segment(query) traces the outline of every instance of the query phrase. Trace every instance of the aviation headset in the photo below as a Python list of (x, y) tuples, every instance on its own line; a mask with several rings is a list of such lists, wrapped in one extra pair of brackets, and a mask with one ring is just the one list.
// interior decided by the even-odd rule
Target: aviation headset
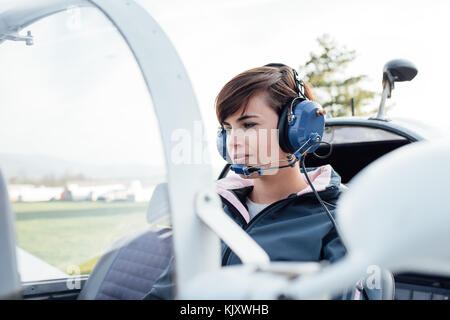
[[(314, 152), (319, 146), (323, 136), (325, 120), (323, 115), (316, 116), (317, 109), (321, 108), (319, 104), (308, 99), (304, 93), (304, 85), (302, 81), (295, 70), (291, 68), (294, 75), (296, 85), (297, 97), (289, 100), (283, 107), (278, 121), (279, 139), (279, 145), (284, 152), (291, 154), (296, 157), (288, 165), (277, 167), (278, 168), (292, 166), (307, 152)], [(220, 125), (217, 137), (217, 148), (222, 157), (229, 163), (233, 163), (226, 149), (226, 130)], [(244, 174), (247, 176), (256, 171), (261, 175), (264, 169), (259, 167), (252, 167), (241, 164), (234, 164), (229, 168), (239, 174)], [(279, 63), (272, 63), (264, 66), (281, 68), (287, 66)]]

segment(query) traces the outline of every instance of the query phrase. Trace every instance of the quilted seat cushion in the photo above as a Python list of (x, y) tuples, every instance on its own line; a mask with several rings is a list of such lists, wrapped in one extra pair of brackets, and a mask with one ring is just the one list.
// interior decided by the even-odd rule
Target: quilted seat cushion
[(157, 232), (153, 231), (149, 231), (141, 235), (119, 250), (101, 284), (95, 299), (104, 300), (129, 300), (142, 299), (145, 294), (149, 292), (152, 287), (154, 282), (161, 274), (168, 264), (172, 253), (172, 239), (170, 230), (166, 229)]

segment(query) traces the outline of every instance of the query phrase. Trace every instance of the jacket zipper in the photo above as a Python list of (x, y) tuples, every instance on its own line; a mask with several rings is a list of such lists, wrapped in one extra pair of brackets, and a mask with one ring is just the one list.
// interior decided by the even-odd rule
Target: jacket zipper
[[(286, 202), (286, 204), (291, 201), (292, 201), (297, 198), (297, 196), (295, 197), (280, 200), (275, 202), (271, 204), (265, 208), (254, 217), (248, 224), (245, 221), (245, 225), (242, 227), (244, 231), (246, 230), (256, 222), (262, 215), (266, 214), (269, 210), (273, 208), (277, 205), (281, 203)], [(231, 248), (227, 247), (222, 260), (222, 266), (226, 265), (226, 263), (231, 253)], [(237, 211), (238, 215), (241, 216), (240, 212), (232, 205), (231, 204), (231, 208), (236, 211)], [(228, 202), (229, 204), (228, 200), (224, 199)]]

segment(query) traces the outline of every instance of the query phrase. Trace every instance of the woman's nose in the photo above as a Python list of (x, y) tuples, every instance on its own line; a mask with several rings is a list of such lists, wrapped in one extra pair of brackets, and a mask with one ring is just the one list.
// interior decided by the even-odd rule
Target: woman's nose
[(230, 129), (228, 133), (227, 134), (227, 144), (229, 144), (231, 148), (232, 147), (238, 146), (243, 144), (244, 142), (244, 135), (242, 130), (238, 129)]

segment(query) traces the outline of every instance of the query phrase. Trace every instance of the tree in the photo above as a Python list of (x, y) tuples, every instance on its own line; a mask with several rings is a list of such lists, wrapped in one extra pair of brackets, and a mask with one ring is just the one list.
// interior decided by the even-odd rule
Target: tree
[(327, 33), (317, 38), (321, 52), (317, 54), (313, 52), (310, 53), (310, 58), (300, 70), (304, 80), (312, 85), (316, 99), (322, 106), (328, 112), (333, 116), (346, 116), (351, 115), (351, 100), (353, 97), (355, 111), (355, 115), (361, 116), (371, 114), (377, 110), (363, 111), (362, 108), (370, 102), (375, 96), (375, 92), (365, 90), (360, 87), (361, 81), (367, 79), (367, 75), (361, 75), (349, 77), (342, 76), (350, 63), (355, 60), (356, 56), (355, 50), (349, 50), (344, 47), (340, 47)]

